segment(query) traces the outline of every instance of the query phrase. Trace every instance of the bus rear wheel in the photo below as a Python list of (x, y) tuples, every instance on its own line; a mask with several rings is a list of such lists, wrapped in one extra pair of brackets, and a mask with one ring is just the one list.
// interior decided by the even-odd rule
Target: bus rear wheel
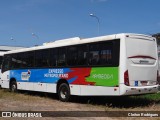
[(13, 92), (17, 92), (17, 85), (16, 81), (12, 81), (10, 85), (10, 91)]
[(62, 83), (59, 87), (58, 92), (59, 101), (60, 99), (62, 102), (66, 102), (69, 101), (70, 95), (70, 89), (68, 84), (66, 83)]

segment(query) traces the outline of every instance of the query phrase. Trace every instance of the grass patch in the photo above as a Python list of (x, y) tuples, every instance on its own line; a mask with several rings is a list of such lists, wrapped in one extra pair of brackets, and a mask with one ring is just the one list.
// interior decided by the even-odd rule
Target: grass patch
[(0, 99), (3, 99), (17, 101), (33, 101), (34, 99), (34, 101), (42, 99), (40, 96), (37, 95), (33, 96), (35, 95), (31, 95), (25, 92), (20, 91), (17, 93), (10, 92), (8, 89), (0, 89)]
[[(131, 108), (142, 107), (146, 107), (154, 105), (160, 105), (160, 93), (156, 93), (158, 94), (151, 94), (135, 96), (129, 96), (105, 97), (103, 96), (99, 97), (87, 97), (73, 96), (76, 98), (71, 100), (72, 103), (79, 103), (84, 104), (97, 105), (104, 106), (110, 108)], [(40, 92), (29, 92), (21, 91), (18, 93), (12, 93), (8, 91), (10, 90), (4, 89), (0, 89), (0, 99), (12, 100), (17, 101), (29, 101), (27, 102), (38, 101), (44, 99), (56, 99), (57, 101), (57, 96), (52, 94), (49, 94), (45, 95), (44, 93)]]
[(107, 97), (79, 97), (77, 96), (75, 97), (79, 100), (74, 100), (70, 102), (72, 102), (86, 104), (96, 105), (100, 105), (105, 106), (111, 108), (131, 108), (146, 107), (154, 105), (160, 105), (160, 93), (156, 93), (158, 94), (151, 94), (135, 96), (123, 96)]
[(155, 102), (159, 102), (160, 104), (160, 92), (156, 94), (149, 94), (136, 97), (138, 98), (142, 98), (150, 100)]

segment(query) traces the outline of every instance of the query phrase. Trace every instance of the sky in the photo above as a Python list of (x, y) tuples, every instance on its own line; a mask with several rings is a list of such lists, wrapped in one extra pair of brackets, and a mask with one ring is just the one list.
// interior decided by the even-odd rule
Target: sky
[[(75, 37), (86, 38), (105, 35), (121, 33), (132, 33), (149, 34), (160, 33), (160, 0), (0, 0), (0, 45), (19, 46), (29, 47), (36, 45), (41, 45), (46, 42), (58, 40)], [(90, 14), (93, 14), (99, 18), (100, 25), (95, 17), (91, 17)], [(99, 26), (99, 31), (98, 30), (98, 24)]]

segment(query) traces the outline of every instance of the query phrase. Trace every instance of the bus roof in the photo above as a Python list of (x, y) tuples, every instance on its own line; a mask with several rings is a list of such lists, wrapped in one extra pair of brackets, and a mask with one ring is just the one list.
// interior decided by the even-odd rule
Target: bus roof
[(0, 51), (8, 51), (12, 50), (26, 48), (24, 47), (16, 46), (12, 46), (0, 45)]
[(30, 51), (43, 49), (52, 48), (62, 47), (64, 46), (75, 45), (87, 43), (102, 41), (106, 40), (110, 40), (122, 38), (128, 35), (130, 36), (134, 36), (138, 37), (137, 36), (142, 38), (143, 37), (149, 38), (153, 38), (153, 37), (146, 35), (141, 34), (127, 33), (121, 33), (119, 34), (115, 34), (103, 36), (96, 37), (90, 38), (80, 39), (82, 38), (77, 37), (65, 39), (53, 41), (45, 43), (42, 43), (44, 44), (40, 46), (36, 46), (28, 48), (19, 49), (6, 52), (5, 54), (8, 54), (20, 52)]

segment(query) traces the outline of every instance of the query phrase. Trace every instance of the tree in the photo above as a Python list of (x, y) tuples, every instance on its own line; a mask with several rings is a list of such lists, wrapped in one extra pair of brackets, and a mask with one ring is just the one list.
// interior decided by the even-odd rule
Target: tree
[(157, 39), (157, 44), (160, 45), (160, 33), (156, 33), (156, 34), (151, 35)]

